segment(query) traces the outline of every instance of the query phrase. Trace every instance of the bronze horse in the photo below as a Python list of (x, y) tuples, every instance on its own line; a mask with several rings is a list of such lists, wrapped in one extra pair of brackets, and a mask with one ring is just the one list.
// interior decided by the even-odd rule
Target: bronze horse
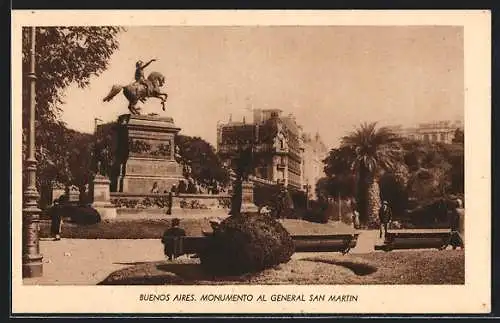
[(165, 78), (160, 72), (151, 72), (145, 82), (147, 85), (136, 82), (131, 83), (125, 86), (114, 85), (107, 96), (102, 100), (105, 102), (111, 101), (121, 90), (129, 102), (128, 108), (132, 114), (136, 115), (140, 114), (140, 108), (136, 106), (139, 101), (144, 102), (146, 98), (153, 97), (160, 99), (162, 104), (163, 111), (165, 111), (165, 103), (168, 97), (168, 93), (161, 92), (160, 88), (165, 84)]

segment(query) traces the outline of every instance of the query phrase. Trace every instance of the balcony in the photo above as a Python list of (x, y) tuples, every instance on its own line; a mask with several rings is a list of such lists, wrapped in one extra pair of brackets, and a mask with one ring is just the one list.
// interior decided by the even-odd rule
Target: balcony
[(285, 169), (287, 165), (285, 162), (280, 162), (277, 164), (277, 168), (280, 169)]

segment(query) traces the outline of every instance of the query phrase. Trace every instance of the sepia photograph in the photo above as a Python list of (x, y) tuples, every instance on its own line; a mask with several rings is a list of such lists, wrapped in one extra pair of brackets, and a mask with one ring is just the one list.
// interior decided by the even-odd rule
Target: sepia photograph
[[(476, 117), (474, 123), (468, 95), (479, 95), (489, 105), (489, 78), (483, 77), (477, 92), (466, 78), (466, 38), (475, 37), (463, 23), (385, 23), (334, 23), (300, 23), (300, 13), (294, 22), (268, 24), (269, 16), (261, 23), (233, 12), (233, 22), (221, 23), (214, 13), (210, 25), (193, 13), (178, 18), (179, 24), (152, 12), (150, 21), (119, 14), (105, 23), (89, 16), (81, 22), (55, 18), (62, 15), (22, 12), (13, 31), (13, 52), (19, 50), (13, 71), (13, 132), (18, 131), (12, 167), (18, 202), (13, 208), (13, 274), (22, 289), (42, 292), (44, 288), (86, 287), (98, 292), (139, 288), (127, 301), (157, 303), (174, 302), (186, 314), (194, 305), (219, 303), (239, 307), (252, 306), (252, 312), (273, 305), (276, 312), (302, 310), (307, 302), (324, 308), (320, 312), (332, 312), (332, 306), (369, 313), (370, 307), (359, 308), (360, 303), (371, 299), (356, 288), (409, 288), (451, 288), (447, 295), (473, 293), (471, 275), (489, 285), (489, 268), (479, 268), (474, 256), (489, 262), (489, 169), (484, 150), (489, 148), (489, 107), (473, 103)], [(470, 305), (481, 313), (489, 309), (489, 290), (481, 290), (480, 301)], [(490, 21), (486, 12), (468, 12), (485, 26)], [(418, 304), (400, 306), (401, 311), (417, 310)], [(485, 63), (489, 58), (489, 42), (483, 52)], [(418, 302), (420, 296), (400, 302)], [(82, 312), (75, 303), (68, 308)], [(84, 306), (85, 299), (72, 301)], [(396, 295), (386, 301), (399, 302)], [(476, 163), (468, 161), (474, 153)]]

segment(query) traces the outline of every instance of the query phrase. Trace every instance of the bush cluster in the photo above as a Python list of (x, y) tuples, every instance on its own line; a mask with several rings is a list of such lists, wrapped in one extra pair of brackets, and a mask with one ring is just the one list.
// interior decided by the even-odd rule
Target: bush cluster
[(164, 195), (159, 195), (157, 196), (148, 196), (142, 199), (143, 200), (122, 198), (112, 199), (111, 202), (115, 207), (120, 208), (168, 208), (170, 203), (168, 196)]
[(184, 199), (180, 201), (180, 207), (184, 209), (208, 209), (208, 206), (204, 204), (199, 202), (199, 200), (194, 200), (188, 201)]
[(248, 273), (257, 272), (289, 261), (295, 249), (293, 241), (290, 235), (282, 225), (271, 217), (254, 214), (243, 216), (231, 216), (222, 221), (218, 227), (214, 229), (213, 234), (208, 237), (208, 243), (205, 249), (201, 252), (200, 257), (201, 263), (204, 269), (213, 274), (218, 275), (237, 275)]
[(97, 210), (87, 205), (57, 205), (47, 210), (47, 213), (51, 219), (54, 216), (59, 216), (62, 218), (66, 218), (70, 221), (77, 224), (87, 225), (99, 223), (101, 221), (101, 217)]

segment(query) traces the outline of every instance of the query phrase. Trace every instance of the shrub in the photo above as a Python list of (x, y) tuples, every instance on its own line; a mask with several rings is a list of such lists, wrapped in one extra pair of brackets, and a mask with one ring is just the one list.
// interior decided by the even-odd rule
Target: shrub
[(294, 251), (294, 244), (290, 235), (280, 223), (268, 216), (253, 214), (246, 216), (231, 216), (222, 221), (209, 238), (207, 246), (200, 254), (201, 263), (204, 269), (213, 274), (218, 275), (236, 275), (247, 273), (257, 272), (289, 261)]
[(208, 206), (207, 206), (199, 201), (200, 200), (194, 200), (188, 201), (185, 199), (184, 199), (180, 201), (180, 207), (184, 209), (208, 209)]
[(118, 198), (116, 199), (111, 199), (111, 203), (117, 208), (136, 208), (139, 203), (139, 200), (133, 199), (122, 198)]
[(305, 212), (305, 209), (303, 212), (301, 209), (291, 208), (287, 208), (283, 210), (282, 209), (281, 214), (277, 215), (278, 218), (295, 219), (302, 219), (302, 217)]
[(327, 223), (329, 220), (330, 215), (327, 211), (328, 207), (328, 203), (321, 201), (322, 202), (316, 201), (312, 201), (314, 202), (311, 202), (310, 208), (306, 213), (304, 217), (304, 220), (311, 222), (318, 223)]
[(99, 213), (93, 208), (89, 206), (63, 206), (64, 210), (63, 216), (68, 216), (71, 222), (78, 224), (87, 225), (99, 223), (101, 221), (101, 217)]
[(225, 208), (229, 209), (231, 204), (231, 199), (229, 198), (219, 198), (218, 200), (218, 204), (221, 208)]
[(419, 206), (414, 209), (407, 212), (407, 216), (409, 221), (414, 227), (419, 228), (436, 228), (447, 227), (448, 223), (447, 212), (450, 207), (450, 202), (445, 199), (438, 199)]

